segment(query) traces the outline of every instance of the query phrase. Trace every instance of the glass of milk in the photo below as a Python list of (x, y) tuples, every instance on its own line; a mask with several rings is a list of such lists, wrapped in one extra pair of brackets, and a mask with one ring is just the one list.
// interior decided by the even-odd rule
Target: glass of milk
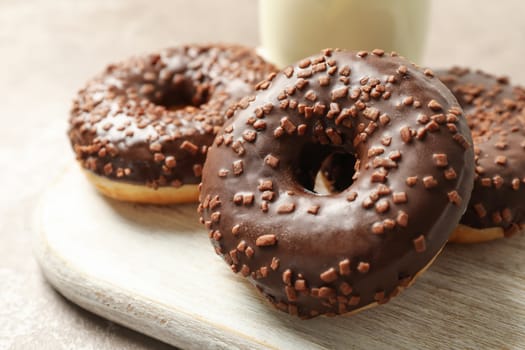
[(413, 61), (418, 63), (422, 54), (427, 28), (430, 0), (259, 0), (259, 22), (262, 47), (261, 52), (267, 59), (282, 67), (303, 58), (316, 53), (325, 48), (341, 48), (355, 50), (371, 50), (378, 48), (388, 51), (395, 51)]

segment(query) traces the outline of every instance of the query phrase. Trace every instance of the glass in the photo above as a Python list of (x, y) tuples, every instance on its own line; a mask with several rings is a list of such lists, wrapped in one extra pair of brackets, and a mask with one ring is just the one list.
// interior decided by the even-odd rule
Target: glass
[(415, 62), (421, 59), (427, 28), (430, 0), (259, 0), (259, 20), (262, 54), (269, 60), (283, 67), (326, 48), (343, 48), (355, 50), (369, 50), (380, 48), (386, 51), (395, 51)]

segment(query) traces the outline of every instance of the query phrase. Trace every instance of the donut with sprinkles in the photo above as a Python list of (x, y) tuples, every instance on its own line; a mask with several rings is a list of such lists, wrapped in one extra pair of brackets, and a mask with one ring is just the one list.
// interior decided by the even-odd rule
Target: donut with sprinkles
[(474, 188), (468, 208), (451, 238), (452, 242), (469, 243), (482, 242), (513, 235), (525, 229), (525, 88), (512, 86), (507, 78), (494, 76), (480, 71), (475, 71), (465, 68), (455, 67), (445, 71), (437, 71), (436, 75), (450, 88), (462, 106), (473, 137), (476, 164)]
[(88, 82), (75, 98), (70, 114), (69, 137), (77, 158), (89, 179), (103, 194), (116, 199), (127, 201), (162, 204), (188, 202), (196, 202), (198, 197), (198, 187), (207, 150), (223, 123), (229, 107), (244, 96), (253, 92), (256, 84), (275, 70), (274, 66), (266, 62), (251, 49), (242, 46), (217, 44), (213, 45), (188, 45), (165, 49), (159, 52), (136, 57), (108, 66), (103, 72)]
[[(198, 210), (217, 254), (223, 258), (233, 271), (247, 278), (278, 309), (303, 318), (351, 313), (378, 304), (384, 304), (406, 287), (434, 260), (459, 222), (469, 200), (474, 178), (474, 156), (470, 132), (460, 106), (451, 92), (428, 70), (423, 70), (394, 53), (388, 54), (381, 50), (355, 52), (327, 49), (318, 54), (305, 59), (260, 83), (255, 94), (236, 105), (234, 112), (211, 146), (204, 166)], [(322, 196), (314, 190), (315, 177), (324, 159), (335, 153), (343, 153), (355, 158), (351, 184), (340, 192)]]

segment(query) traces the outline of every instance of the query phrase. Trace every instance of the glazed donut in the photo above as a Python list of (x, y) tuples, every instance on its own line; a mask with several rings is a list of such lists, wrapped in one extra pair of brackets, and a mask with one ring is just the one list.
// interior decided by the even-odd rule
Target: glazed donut
[(474, 189), (466, 212), (450, 240), (454, 242), (470, 243), (486, 241), (513, 235), (525, 227), (525, 89), (511, 86), (507, 78), (498, 78), (480, 71), (472, 71), (468, 69), (455, 67), (449, 70), (437, 72), (437, 76), (450, 88), (462, 106), (473, 137), (476, 163)]
[[(244, 104), (237, 104), (233, 119), (228, 120), (210, 148), (204, 169), (198, 210), (217, 254), (221, 255), (234, 272), (241, 272), (278, 309), (303, 318), (349, 313), (373, 305), (385, 303), (413, 281), (437, 256), (464, 212), (472, 189), (474, 173), (474, 159), (470, 133), (460, 107), (453, 95), (428, 69), (424, 71), (395, 54), (386, 54), (381, 50), (354, 52), (326, 49), (321, 54), (304, 59), (260, 84), (258, 92)], [(322, 196), (313, 191), (314, 179), (324, 158), (337, 151), (355, 157), (356, 169), (353, 183), (340, 193)]]
[(251, 49), (240, 46), (218, 45), (188, 45), (164, 50), (160, 52), (130, 59), (107, 67), (105, 71), (87, 83), (74, 100), (70, 115), (69, 137), (77, 158), (91, 181), (103, 194), (119, 200), (161, 204), (197, 201), (199, 183), (207, 149), (224, 120), (230, 105), (254, 90), (255, 84), (275, 70)]

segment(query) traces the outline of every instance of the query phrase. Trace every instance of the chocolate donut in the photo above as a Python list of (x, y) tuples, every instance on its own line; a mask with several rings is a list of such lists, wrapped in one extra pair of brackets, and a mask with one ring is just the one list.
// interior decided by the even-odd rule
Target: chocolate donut
[(525, 227), (525, 88), (511, 86), (507, 78), (498, 78), (483, 72), (456, 67), (446, 71), (440, 71), (436, 74), (452, 91), (462, 106), (473, 137), (476, 164), (474, 189), (467, 209), (450, 241), (467, 243), (485, 241), (513, 235)]
[[(210, 148), (203, 172), (199, 211), (215, 250), (233, 270), (248, 278), (278, 309), (304, 318), (353, 312), (368, 306), (385, 303), (413, 281), (437, 256), (466, 208), (473, 184), (474, 162), (470, 133), (454, 95), (428, 70), (423, 71), (403, 58), (377, 50), (370, 52), (351, 52), (327, 49), (320, 54), (305, 59), (259, 84), (259, 91), (247, 102), (237, 105), (234, 117), (227, 122)], [(356, 170), (353, 183), (339, 194), (319, 195), (313, 191), (314, 179), (323, 160), (331, 154), (340, 152), (355, 157)]]
[(197, 201), (198, 193), (197, 186), (200, 180), (207, 149), (224, 120), (229, 106), (247, 94), (253, 93), (255, 84), (275, 70), (251, 49), (233, 45), (189, 45), (166, 49), (160, 52), (139, 57), (134, 57), (119, 63), (109, 65), (104, 72), (93, 79), (78, 93), (71, 110), (69, 136), (77, 158), (86, 170), (89, 177), (103, 194), (119, 199), (138, 202), (167, 203)]

